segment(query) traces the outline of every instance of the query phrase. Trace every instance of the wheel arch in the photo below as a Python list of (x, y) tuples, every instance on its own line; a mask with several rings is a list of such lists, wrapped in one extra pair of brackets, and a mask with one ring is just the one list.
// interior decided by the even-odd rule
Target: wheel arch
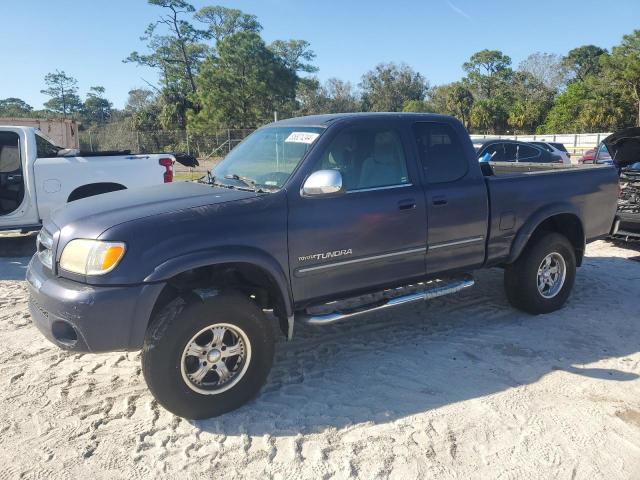
[(76, 188), (70, 193), (67, 199), (67, 203), (80, 199), (89, 197), (105, 193), (127, 189), (127, 187), (119, 183), (113, 182), (97, 182), (83, 185)]
[(518, 233), (512, 244), (510, 255), (506, 263), (510, 264), (516, 261), (530, 240), (545, 232), (556, 232), (565, 236), (573, 246), (576, 258), (576, 265), (580, 267), (584, 255), (586, 243), (583, 223), (577, 211), (573, 206), (567, 204), (549, 207), (539, 211), (532, 215)]
[(293, 302), (288, 280), (278, 262), (271, 256), (257, 249), (229, 247), (203, 252), (194, 252), (176, 257), (164, 262), (145, 278), (144, 282), (165, 282), (165, 287), (156, 302), (153, 313), (177, 294), (181, 292), (192, 292), (204, 299), (208, 295), (214, 295), (216, 289), (236, 289), (251, 294), (255, 301), (263, 308), (272, 308), (279, 321), (280, 329), (290, 339), (293, 332)]

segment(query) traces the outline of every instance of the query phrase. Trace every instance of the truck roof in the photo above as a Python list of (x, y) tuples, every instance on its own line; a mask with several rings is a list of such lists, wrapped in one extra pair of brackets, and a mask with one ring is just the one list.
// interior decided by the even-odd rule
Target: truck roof
[(449, 122), (454, 118), (450, 116), (431, 113), (382, 112), (359, 112), (357, 113), (344, 113), (326, 114), (297, 117), (282, 120), (268, 124), (268, 126), (321, 126), (325, 127), (334, 122), (357, 119), (386, 119), (424, 121), (445, 121)]

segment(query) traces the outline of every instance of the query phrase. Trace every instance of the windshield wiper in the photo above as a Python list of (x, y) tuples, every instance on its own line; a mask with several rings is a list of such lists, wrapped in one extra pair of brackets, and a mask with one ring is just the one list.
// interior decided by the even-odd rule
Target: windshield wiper
[(228, 174), (224, 176), (224, 178), (229, 179), (237, 180), (241, 182), (250, 188), (254, 191), (257, 191), (257, 187), (255, 181), (247, 177), (242, 176), (235, 174)]
[(241, 182), (248, 187), (253, 191), (257, 193), (264, 193), (271, 192), (274, 190), (269, 189), (265, 189), (261, 187), (258, 187), (257, 183), (253, 179), (235, 174), (227, 174), (223, 178), (236, 180)]

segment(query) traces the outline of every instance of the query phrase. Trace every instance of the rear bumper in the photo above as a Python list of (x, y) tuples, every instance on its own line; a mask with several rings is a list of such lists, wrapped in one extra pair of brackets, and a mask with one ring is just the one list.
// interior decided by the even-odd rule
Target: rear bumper
[(627, 237), (640, 238), (640, 213), (617, 212), (615, 225), (617, 226), (612, 233), (613, 236), (618, 237)]
[(82, 352), (102, 352), (124, 350), (136, 350), (141, 348), (146, 328), (155, 302), (164, 284), (151, 284), (107, 287), (83, 284), (55, 276), (34, 256), (29, 264), (26, 277), (30, 295), (29, 307), (34, 324), (46, 338), (59, 347), (68, 350)]

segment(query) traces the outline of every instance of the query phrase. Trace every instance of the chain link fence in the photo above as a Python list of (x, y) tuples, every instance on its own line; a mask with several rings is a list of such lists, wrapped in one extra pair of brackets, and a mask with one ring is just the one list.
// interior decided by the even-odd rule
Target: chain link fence
[(100, 151), (129, 150), (134, 153), (185, 152), (202, 160), (223, 157), (255, 129), (224, 129), (204, 134), (196, 134), (185, 130), (169, 131), (136, 131), (108, 126), (99, 130), (88, 130), (80, 132), (79, 139), (80, 149), (86, 151)]

